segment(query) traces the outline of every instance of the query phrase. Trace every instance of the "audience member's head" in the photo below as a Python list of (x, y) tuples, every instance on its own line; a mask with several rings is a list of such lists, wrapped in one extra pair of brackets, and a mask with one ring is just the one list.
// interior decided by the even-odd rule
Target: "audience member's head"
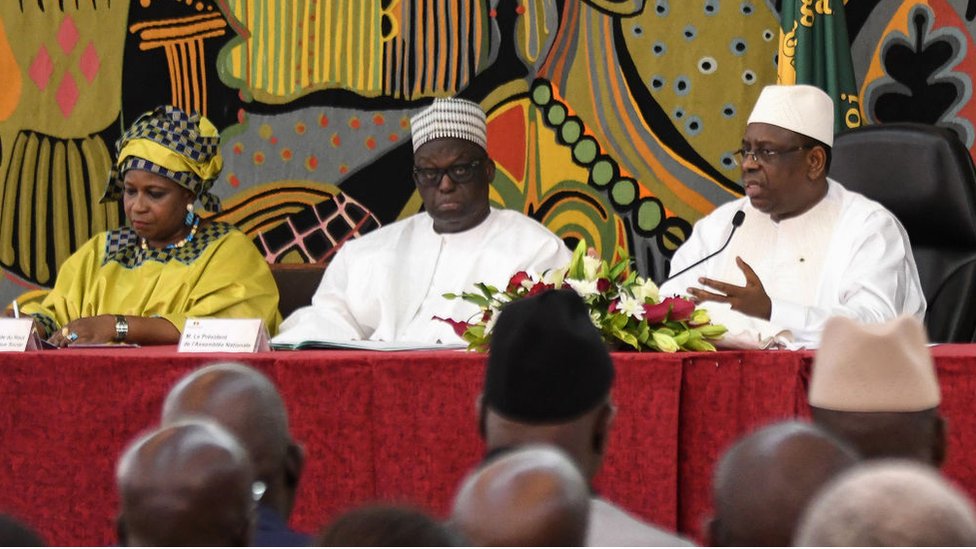
[(830, 483), (812, 500), (797, 529), (794, 545), (803, 546), (976, 546), (976, 515), (968, 498), (942, 478), (934, 468), (908, 460), (878, 460), (866, 462), (840, 475)]
[(202, 545), (247, 546), (251, 541), (254, 518), (254, 503), (253, 496), (254, 472), (247, 452), (230, 433), (215, 423), (202, 421), (187, 421), (166, 426), (138, 439), (124, 451), (117, 466), (117, 485), (120, 497), (119, 534), (121, 544), (133, 546), (165, 545), (169, 546)]
[(545, 446), (526, 446), (500, 456), (467, 477), (463, 482), (455, 498), (452, 514), (452, 522), (469, 542), (477, 546), (585, 546), (590, 504), (588, 484), (572, 461), (558, 449)]
[(770, 425), (742, 438), (723, 455), (715, 471), (714, 484), (714, 517), (710, 525), (711, 543), (718, 546), (789, 546), (795, 527), (804, 508), (817, 491), (839, 472), (855, 464), (857, 458), (854, 451), (832, 436), (812, 425), (791, 421)]
[(940, 392), (933, 361), (927, 345), (924, 329), (916, 318), (905, 316), (884, 324), (863, 325), (845, 317), (837, 317), (828, 321), (823, 334), (822, 344), (814, 359), (809, 395), (813, 422), (852, 444), (864, 458), (906, 458), (937, 466), (941, 465), (945, 452), (945, 424), (938, 412)]
[(592, 479), (601, 464), (614, 411), (609, 397), (615, 371), (610, 356), (580, 297), (573, 290), (553, 290), (512, 303), (503, 309), (493, 330), (480, 413), (481, 430), (490, 452), (531, 443), (546, 443), (561, 448), (575, 461), (587, 479)]
[(274, 509), (286, 520), (290, 515), (304, 462), (303, 452), (290, 435), (285, 405), (277, 389), (267, 377), (253, 368), (238, 363), (219, 363), (194, 371), (179, 381), (170, 392), (165, 401), (162, 414), (163, 425), (190, 418), (201, 417), (213, 420), (234, 434), (250, 454), (258, 480), (264, 485), (265, 490), (260, 502)]
[(39, 535), (27, 525), (12, 516), (4, 514), (0, 514), (0, 546), (7, 547), (41, 547), (46, 544)]
[(345, 512), (324, 528), (316, 541), (316, 546), (335, 547), (359, 547), (370, 546), (383, 547), (406, 546), (461, 546), (466, 545), (463, 540), (446, 526), (422, 511), (411, 507), (395, 505), (377, 504), (361, 507)]

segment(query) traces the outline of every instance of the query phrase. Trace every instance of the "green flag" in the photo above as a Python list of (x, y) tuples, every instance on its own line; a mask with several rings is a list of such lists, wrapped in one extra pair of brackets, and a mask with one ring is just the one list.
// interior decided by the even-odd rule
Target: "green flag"
[(808, 84), (821, 88), (833, 99), (835, 108), (835, 132), (860, 126), (862, 118), (860, 104), (852, 62), (844, 12), (844, 3), (840, 0), (782, 0), (778, 66), (778, 84)]

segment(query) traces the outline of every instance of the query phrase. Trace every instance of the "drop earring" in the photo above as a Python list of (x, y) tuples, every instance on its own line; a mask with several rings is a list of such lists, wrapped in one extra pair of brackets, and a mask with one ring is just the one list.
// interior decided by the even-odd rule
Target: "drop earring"
[(184, 224), (187, 226), (192, 226), (195, 220), (194, 207), (192, 203), (188, 203), (186, 207), (187, 212), (184, 219)]

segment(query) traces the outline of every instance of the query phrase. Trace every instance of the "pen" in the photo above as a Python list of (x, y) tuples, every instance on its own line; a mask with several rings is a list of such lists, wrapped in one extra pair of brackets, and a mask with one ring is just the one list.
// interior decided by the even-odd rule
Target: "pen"
[(12, 301), (12, 306), (14, 317), (15, 318), (20, 318), (20, 312), (18, 303), (16, 299)]

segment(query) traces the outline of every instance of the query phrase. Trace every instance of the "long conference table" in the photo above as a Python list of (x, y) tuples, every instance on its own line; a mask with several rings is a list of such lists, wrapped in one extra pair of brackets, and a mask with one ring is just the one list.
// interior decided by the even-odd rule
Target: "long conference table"
[[(113, 480), (116, 457), (138, 433), (157, 425), (163, 396), (179, 377), (204, 364), (235, 359), (266, 372), (279, 387), (287, 403), (293, 436), (304, 446), (307, 458), (292, 522), (300, 531), (315, 532), (333, 516), (351, 506), (377, 501), (409, 502), (444, 517), (460, 479), (479, 459), (484, 449), (476, 428), (476, 401), (482, 384), (485, 356), (461, 351), (403, 352), (311, 351), (246, 354), (178, 354), (174, 348), (88, 349), (0, 354), (0, 509), (32, 524), (53, 545), (112, 545), (118, 501)], [(680, 354), (618, 353), (613, 356), (618, 373), (612, 395), (618, 407), (604, 466), (595, 486), (602, 495), (650, 521), (701, 540), (701, 527), (710, 512), (710, 480), (717, 457), (740, 435), (774, 420), (808, 416), (806, 395), (812, 356), (810, 352), (756, 351)], [(944, 472), (976, 496), (976, 345), (946, 345), (933, 348), (943, 393), (942, 409), (949, 425), (949, 450)]]

